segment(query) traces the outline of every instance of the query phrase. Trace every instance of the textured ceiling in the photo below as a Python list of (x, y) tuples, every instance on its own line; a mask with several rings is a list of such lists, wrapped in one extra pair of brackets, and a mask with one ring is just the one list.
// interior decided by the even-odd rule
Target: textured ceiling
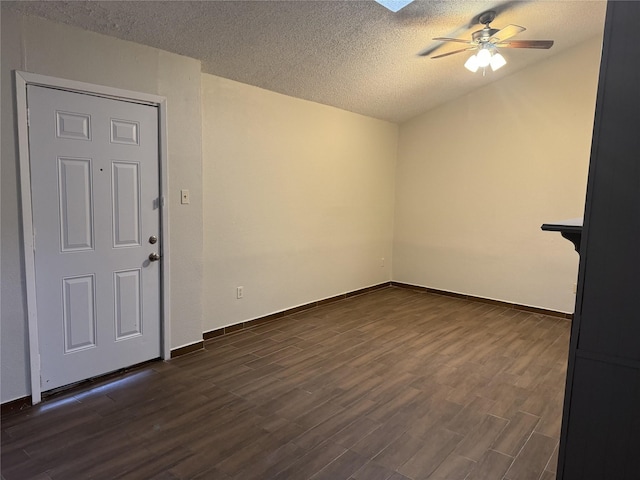
[[(205, 72), (296, 97), (395, 122), (401, 122), (445, 102), (602, 33), (606, 2), (602, 0), (564, 1), (493, 1), (417, 0), (397, 13), (390, 12), (373, 0), (289, 1), (142, 1), (2, 2), (2, 7), (199, 59)], [(434, 60), (416, 55), (421, 50), (439, 47), (438, 54), (461, 47), (455, 44), (441, 44), (430, 39), (440, 36), (469, 38), (471, 32), (482, 27), (473, 20), (489, 8), (499, 13), (491, 27), (500, 28), (512, 23), (528, 28), (516, 39), (554, 39), (556, 44), (549, 50), (502, 49), (509, 63), (499, 71), (473, 74), (463, 68), (467, 53)]]

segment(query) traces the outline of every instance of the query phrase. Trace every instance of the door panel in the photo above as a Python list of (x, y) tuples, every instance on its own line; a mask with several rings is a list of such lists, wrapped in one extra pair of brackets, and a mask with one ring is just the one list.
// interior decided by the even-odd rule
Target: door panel
[(142, 334), (141, 329), (141, 314), (142, 310), (141, 287), (141, 269), (133, 269), (135, 270), (116, 272), (114, 274), (115, 308), (115, 321), (116, 341), (125, 339)]
[(95, 293), (95, 275), (89, 275), (82, 276), (63, 278), (63, 311), (63, 326), (65, 339), (64, 346), (64, 354), (96, 346), (96, 316)]
[(112, 162), (112, 195), (113, 203), (112, 207), (113, 217), (114, 248), (140, 245), (140, 232), (139, 177), (139, 163)]
[(61, 251), (66, 252), (93, 249), (93, 220), (91, 159), (65, 158), (58, 158), (58, 171), (60, 219)]
[(36, 295), (41, 363), (42, 391), (52, 389), (158, 357), (161, 353), (160, 336), (160, 263), (148, 261), (150, 252), (161, 252), (161, 241), (154, 245), (149, 245), (148, 238), (153, 235), (160, 238), (158, 135), (158, 114), (157, 107), (30, 85), (28, 91), (32, 209), (35, 238)]

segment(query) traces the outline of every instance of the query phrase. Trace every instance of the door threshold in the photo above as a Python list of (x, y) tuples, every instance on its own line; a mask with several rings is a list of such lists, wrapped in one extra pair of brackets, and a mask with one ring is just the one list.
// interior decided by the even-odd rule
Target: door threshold
[(67, 385), (62, 386), (54, 389), (42, 392), (42, 402), (46, 402), (60, 397), (64, 395), (71, 394), (99, 386), (110, 381), (116, 380), (132, 372), (138, 371), (151, 364), (160, 361), (164, 361), (159, 357), (144, 362), (123, 368), (87, 379)]

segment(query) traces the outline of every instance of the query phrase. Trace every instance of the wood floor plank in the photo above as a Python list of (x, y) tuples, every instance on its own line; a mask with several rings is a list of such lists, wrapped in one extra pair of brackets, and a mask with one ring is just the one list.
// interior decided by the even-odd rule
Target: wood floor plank
[(513, 457), (489, 449), (483, 456), (474, 469), (470, 473), (465, 480), (479, 480), (502, 479), (505, 473), (509, 468), (513, 461)]
[(559, 392), (552, 397), (544, 407), (540, 413), (540, 420), (535, 428), (535, 432), (551, 437), (558, 438), (560, 434), (561, 423), (563, 404), (564, 395)]
[(234, 480), (223, 472), (222, 472), (217, 468), (213, 467), (193, 477), (188, 477), (192, 480), (209, 480), (213, 479), (218, 480)]
[(404, 425), (392, 424), (386, 424), (381, 427), (374, 430), (359, 441), (350, 449), (372, 459), (392, 442), (399, 437), (406, 431), (406, 427)]
[(240, 480), (259, 480), (272, 477), (292, 464), (307, 452), (291, 443), (287, 443), (273, 451), (269, 451), (270, 449), (263, 447), (263, 451), (261, 455), (255, 457), (244, 465), (233, 478)]
[(495, 401), (478, 396), (477, 396), (455, 416), (447, 424), (447, 429), (465, 436), (470, 432), (484, 419), (486, 414), (490, 409), (494, 402)]
[(519, 454), (505, 475), (508, 480), (538, 480), (543, 473), (557, 443), (556, 439), (539, 434), (534, 432), (527, 441)]
[(410, 480), (409, 478), (397, 472), (395, 473), (386, 480)]
[[(212, 462), (211, 456), (207, 453), (194, 453), (194, 454), (179, 461), (169, 469), (166, 472), (170, 474), (172, 479), (188, 479), (197, 478), (200, 474), (204, 474), (214, 468), (216, 467)], [(223, 475), (228, 478), (228, 476), (222, 472), (219, 472), (221, 477)], [(208, 478), (219, 478), (212, 475)]]
[(334, 480), (342, 478), (348, 478), (368, 462), (368, 458), (349, 450), (347, 451), (310, 478), (312, 480)]
[(434, 472), (456, 447), (463, 437), (461, 435), (443, 428), (439, 428), (434, 430), (430, 436), (431, 441), (419, 450), (405, 463), (397, 469), (398, 472), (411, 478), (426, 478)]
[(181, 461), (194, 455), (184, 447), (174, 447), (159, 456), (155, 455), (150, 455), (143, 461), (130, 462), (124, 472), (118, 477), (111, 477), (114, 478), (128, 479), (131, 478), (154, 478), (169, 470), (175, 465)]
[(331, 437), (332, 441), (346, 448), (350, 448), (366, 436), (381, 426), (380, 424), (365, 417), (360, 417)]
[(320, 424), (344, 411), (344, 407), (329, 401), (322, 403), (314, 408), (312, 408), (302, 415), (296, 417), (294, 421), (304, 428), (312, 428)]
[(467, 476), (476, 466), (476, 462), (465, 457), (453, 453), (447, 457), (433, 473), (429, 476), (429, 480), (465, 480)]
[(347, 451), (348, 450), (331, 442), (325, 442), (311, 450), (305, 455), (273, 477), (274, 480), (288, 480), (294, 478), (309, 478), (317, 473)]
[(0, 464), (4, 468), (8, 469), (27, 462), (32, 458), (21, 448), (15, 447), (9, 443), (4, 443), (2, 446), (2, 450), (0, 453)]
[(8, 466), (2, 465), (2, 476), (7, 480), (21, 480), (34, 478), (45, 474), (48, 469), (47, 463), (36, 460), (30, 460), (21, 462)]
[(558, 443), (555, 448), (551, 457), (545, 468), (545, 472), (553, 473), (555, 477), (555, 475), (557, 468), (559, 449), (559, 443)]
[(456, 448), (455, 453), (475, 461), (479, 461), (484, 454), (491, 446), (498, 435), (502, 432), (509, 422), (507, 419), (502, 418), (487, 414), (481, 422), (469, 432)]
[(412, 436), (405, 432), (399, 437), (392, 442), (383, 450), (377, 455), (373, 459), (374, 462), (386, 467), (390, 470), (393, 471), (408, 461), (416, 452), (422, 448), (424, 444), (423, 440)]
[(377, 464), (372, 461), (366, 464), (362, 467), (350, 477), (350, 480), (386, 480), (394, 474), (392, 470)]
[(496, 440), (492, 449), (510, 456), (515, 457), (527, 440), (539, 421), (539, 417), (523, 412), (517, 412), (509, 424), (502, 432)]
[(396, 413), (405, 407), (407, 407), (421, 398), (426, 398), (423, 391), (407, 386), (406, 386), (392, 398), (388, 401), (384, 403), (378, 403), (377, 406), (367, 413), (367, 416), (375, 421), (382, 422)]
[(411, 434), (427, 439), (435, 427), (447, 425), (463, 408), (463, 406), (446, 400), (435, 400), (430, 403), (430, 410), (426, 415), (414, 419), (408, 430)]
[(328, 438), (337, 443), (335, 435), (359, 419), (368, 420), (364, 417), (376, 404), (369, 400), (363, 400), (352, 405), (348, 408), (341, 410), (336, 414), (308, 429), (301, 435), (294, 440), (295, 443), (303, 448), (310, 449), (318, 445)]
[(539, 480), (554, 480), (556, 479), (556, 475), (554, 472), (550, 472), (545, 470), (541, 476)]

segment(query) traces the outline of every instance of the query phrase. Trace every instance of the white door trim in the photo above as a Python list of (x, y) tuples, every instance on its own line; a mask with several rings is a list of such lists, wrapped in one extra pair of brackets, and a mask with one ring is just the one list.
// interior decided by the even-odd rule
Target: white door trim
[(167, 106), (165, 97), (47, 76), (15, 70), (18, 138), (19, 153), (23, 243), (27, 301), (31, 393), (32, 404), (38, 404), (41, 400), (40, 370), (41, 371), (38, 336), (38, 318), (36, 304), (35, 263), (29, 149), (28, 126), (27, 85), (35, 85), (108, 98), (158, 106), (160, 195), (160, 215), (162, 238), (162, 254), (163, 260), (160, 264), (160, 274), (162, 358), (166, 360), (170, 359), (170, 253), (169, 230), (169, 204), (167, 197), (169, 191), (168, 178), (167, 124)]

